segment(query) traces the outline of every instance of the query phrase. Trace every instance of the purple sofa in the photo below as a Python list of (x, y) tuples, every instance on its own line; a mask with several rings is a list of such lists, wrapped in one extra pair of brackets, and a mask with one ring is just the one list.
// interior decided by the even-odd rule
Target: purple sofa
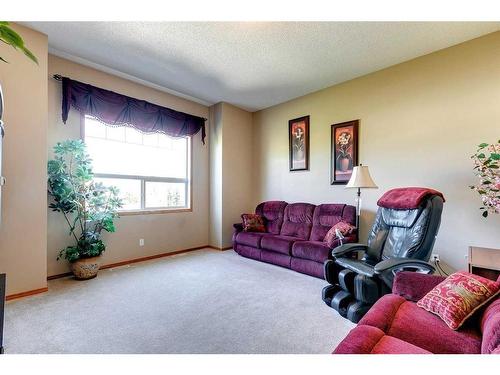
[[(260, 215), (264, 218), (266, 233), (254, 232), (244, 232), (241, 224), (234, 224), (233, 248), (239, 255), (288, 268), (303, 273), (320, 278), (324, 278), (323, 262), (331, 258), (331, 249), (323, 241), (326, 234), (331, 227), (340, 221), (345, 221), (355, 226), (356, 210), (354, 206), (342, 204), (325, 204), (315, 205), (307, 203), (297, 203), (289, 204), (283, 201), (268, 201), (259, 204), (256, 208), (255, 213)], [(355, 233), (343, 239), (344, 243), (357, 242), (357, 234)], [(341, 243), (337, 240), (333, 246), (335, 247)]]
[(415, 302), (446, 278), (435, 275), (429, 275), (412, 272), (398, 272), (395, 277), (392, 293), (384, 296), (375, 303), (359, 323), (335, 349), (334, 354), (487, 354), (500, 354), (500, 296), (478, 311), (458, 330), (452, 330), (437, 316), (417, 306)]

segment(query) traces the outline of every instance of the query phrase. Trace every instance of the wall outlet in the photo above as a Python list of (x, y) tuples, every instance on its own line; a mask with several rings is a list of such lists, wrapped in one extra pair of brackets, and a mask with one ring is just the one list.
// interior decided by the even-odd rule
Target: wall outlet
[(439, 262), (440, 260), (439, 254), (433, 254), (432, 256), (432, 260), (435, 262)]
[(144, 239), (139, 239), (139, 246), (142, 246), (140, 247), (144, 246)]

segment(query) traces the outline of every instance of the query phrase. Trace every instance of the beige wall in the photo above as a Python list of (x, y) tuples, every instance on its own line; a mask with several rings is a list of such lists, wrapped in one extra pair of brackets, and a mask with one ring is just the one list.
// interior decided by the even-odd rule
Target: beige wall
[(246, 111), (226, 103), (223, 103), (223, 114), (224, 128), (223, 135), (223, 182), (222, 186), (223, 206), (223, 216), (222, 247), (228, 247), (232, 245), (233, 224), (241, 222), (241, 213), (253, 212), (255, 208), (252, 197), (252, 160), (253, 156), (252, 143), (252, 114)]
[[(467, 186), (475, 183), (470, 156), (480, 142), (494, 142), (500, 138), (500, 32), (498, 32), (317, 92), (253, 114), (254, 127), (253, 144), (255, 188), (254, 203), (271, 199), (282, 199), (292, 202), (303, 201), (315, 203), (328, 202), (354, 202), (355, 191), (329, 185), (330, 147), (330, 125), (349, 120), (360, 119), (359, 140), (359, 161), (370, 167), (371, 174), (381, 189), (363, 191), (362, 239), (365, 239), (372, 222), (378, 197), (388, 189), (401, 186), (429, 186), (442, 191), (446, 198), (441, 227), (434, 250), (446, 262), (455, 268), (464, 268), (466, 264), (465, 256), (469, 245), (500, 248), (500, 215), (492, 215), (487, 220), (480, 216), (480, 197)], [(310, 114), (311, 128), (310, 172), (288, 172), (288, 120)]]
[(209, 228), (209, 245), (218, 248), (222, 248), (222, 217), (223, 213), (222, 188), (222, 154), (223, 150), (222, 137), (222, 102), (210, 107), (210, 119), (211, 123), (209, 135), (210, 159), (210, 205)]
[(233, 223), (241, 221), (240, 215), (245, 212), (253, 212), (252, 191), (252, 114), (244, 110), (227, 103), (219, 103), (211, 107), (214, 125), (211, 129), (211, 204), (210, 227), (210, 245), (220, 248), (226, 248), (232, 246)]
[[(201, 143), (200, 133), (192, 139), (193, 157), (193, 208), (192, 212), (123, 216), (117, 220), (117, 232), (110, 234), (105, 234), (104, 239), (108, 247), (101, 260), (106, 264), (173, 251), (208, 245), (209, 193), (209, 146)], [(48, 75), (58, 74), (131, 96), (145, 100), (180, 111), (207, 118), (209, 117), (208, 107), (87, 67), (49, 54)], [(49, 78), (48, 92), (49, 106), (48, 147), (50, 151), (56, 142), (67, 139), (80, 137), (80, 125), (79, 116), (76, 111), (71, 111), (66, 126), (61, 122), (61, 83)], [(58, 251), (73, 242), (68, 235), (68, 230), (60, 214), (48, 212), (47, 265), (49, 275), (59, 274), (69, 271), (66, 261), (56, 261)], [(139, 247), (139, 238), (145, 238), (145, 247)]]
[(21, 53), (4, 45), (1, 49), (1, 56), (7, 60), (9, 64), (0, 62), (0, 83), (3, 87), (5, 107), (4, 118), (6, 132), (3, 154), (3, 175), (7, 178), (7, 183), (2, 190), (2, 211), (3, 221), (0, 227), (0, 273), (7, 273), (7, 295), (46, 287), (47, 269), (46, 265), (47, 253), (46, 240), (47, 230), (46, 207), (47, 201), (46, 197), (47, 87), (47, 36), (21, 26), (13, 25), (14, 29), (23, 37), (27, 46), (37, 57), (39, 61), (38, 66)]

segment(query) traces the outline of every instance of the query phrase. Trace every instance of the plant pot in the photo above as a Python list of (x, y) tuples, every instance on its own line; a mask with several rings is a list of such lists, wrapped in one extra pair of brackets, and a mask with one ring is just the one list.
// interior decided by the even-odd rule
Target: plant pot
[(100, 266), (100, 262), (99, 257), (92, 257), (90, 258), (83, 258), (76, 261), (70, 264), (70, 268), (76, 279), (81, 280), (85, 280), (90, 279), (96, 277)]
[(350, 165), (351, 161), (349, 157), (347, 156), (345, 157), (340, 157), (339, 160), (339, 170), (343, 172), (345, 172), (349, 170)]

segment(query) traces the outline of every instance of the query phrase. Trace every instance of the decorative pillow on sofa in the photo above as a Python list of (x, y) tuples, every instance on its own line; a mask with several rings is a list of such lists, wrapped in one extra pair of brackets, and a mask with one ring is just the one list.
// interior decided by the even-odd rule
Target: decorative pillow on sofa
[(323, 242), (328, 245), (331, 249), (335, 244), (335, 240), (337, 239), (337, 230), (343, 235), (341, 236), (346, 236), (352, 233), (353, 233), (356, 228), (352, 225), (343, 221), (339, 222), (333, 226), (331, 228), (327, 233), (324, 238)]
[(418, 306), (440, 317), (451, 329), (456, 330), (477, 310), (493, 299), (500, 291), (500, 282), (495, 282), (486, 278), (463, 271), (452, 274), (434, 288), (421, 299), (417, 303)]
[(261, 216), (257, 214), (242, 214), (241, 216), (243, 224), (243, 231), (248, 232), (265, 232), (266, 230), (262, 216)]

